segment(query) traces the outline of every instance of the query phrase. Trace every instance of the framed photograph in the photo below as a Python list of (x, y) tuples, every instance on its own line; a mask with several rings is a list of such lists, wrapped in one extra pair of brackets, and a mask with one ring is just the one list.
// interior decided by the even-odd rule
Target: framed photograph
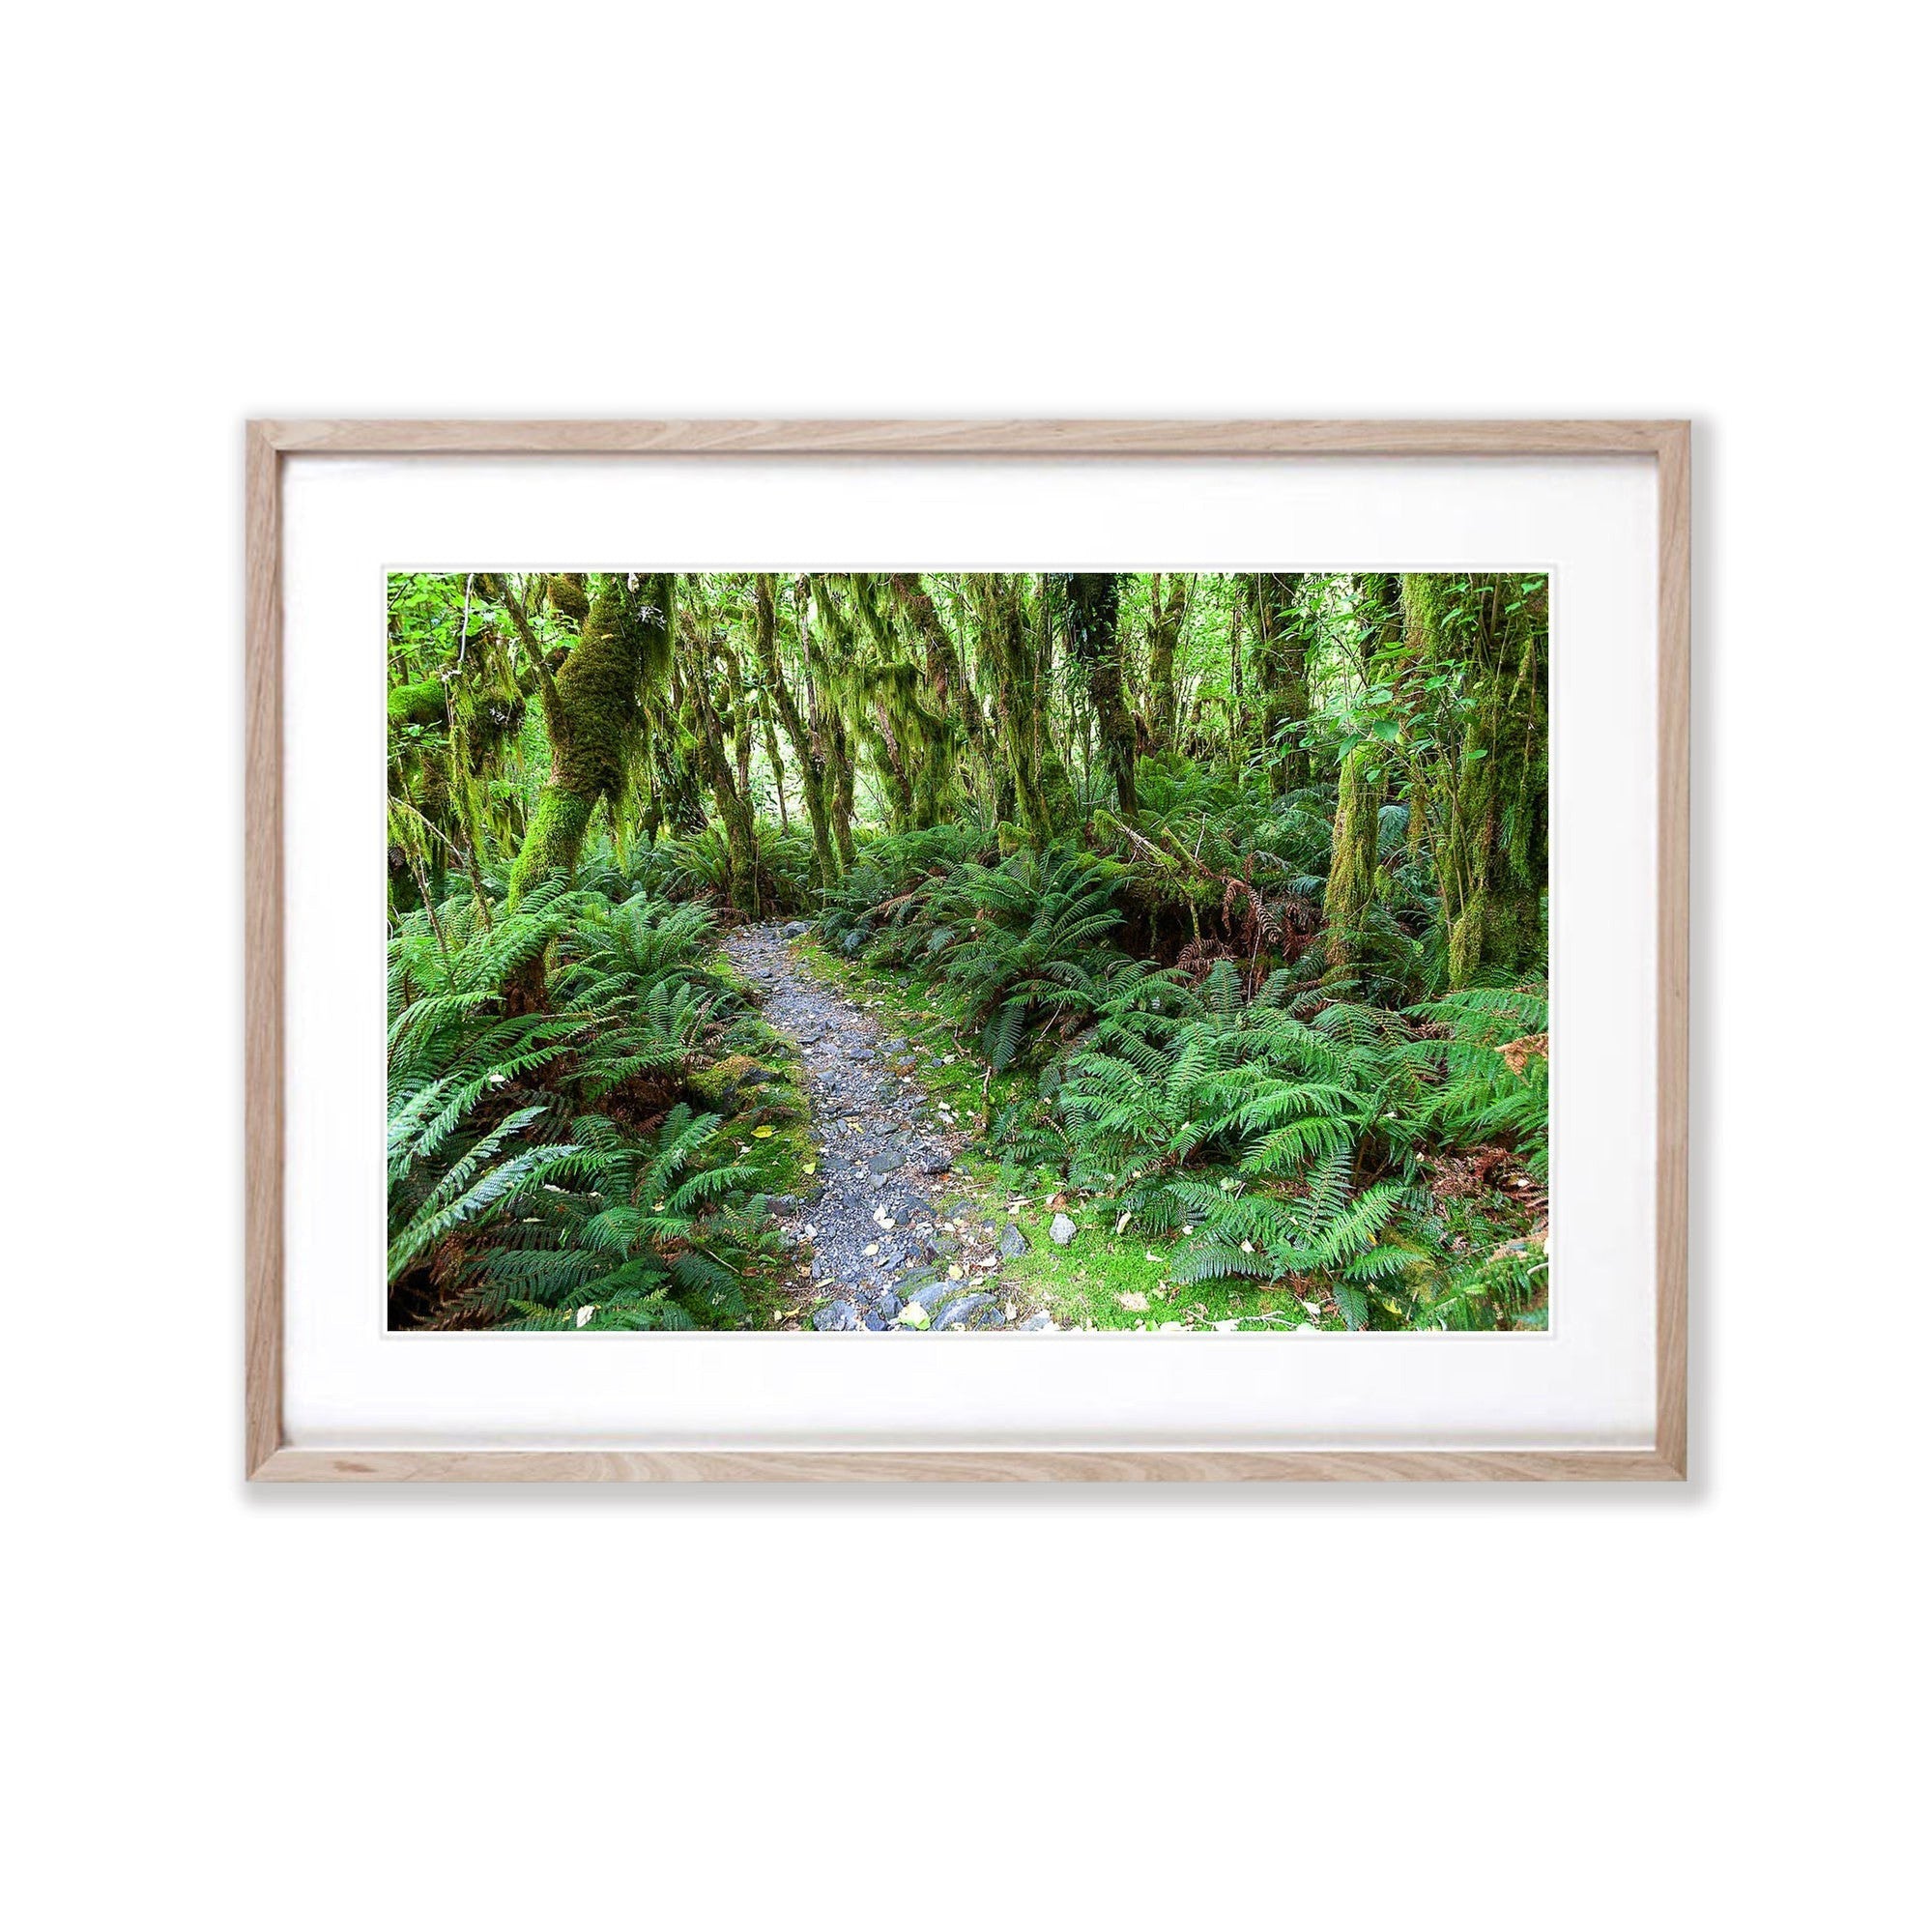
[(247, 426), (247, 1476), (260, 1481), (1681, 1480), (1686, 1473), (1689, 430), (1685, 422), (257, 421)]

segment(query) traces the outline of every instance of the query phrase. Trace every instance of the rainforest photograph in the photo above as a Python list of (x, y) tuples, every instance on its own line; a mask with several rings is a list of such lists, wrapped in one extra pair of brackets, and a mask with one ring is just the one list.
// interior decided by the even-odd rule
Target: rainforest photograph
[(1548, 582), (1546, 572), (475, 571), (393, 572), (387, 581), (388, 1318), (390, 1329), (923, 1334), (1524, 1332), (1549, 1325)]

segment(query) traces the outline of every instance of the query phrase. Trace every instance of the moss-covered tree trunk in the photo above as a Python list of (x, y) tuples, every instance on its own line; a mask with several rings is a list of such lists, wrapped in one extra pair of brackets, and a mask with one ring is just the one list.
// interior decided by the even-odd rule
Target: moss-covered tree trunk
[(980, 575), (967, 578), (967, 592), (972, 601), (992, 677), (995, 724), (993, 740), (1011, 787), (1015, 810), (1023, 829), (1034, 843), (1044, 845), (1066, 826), (1056, 822), (1042, 772), (1044, 693), (1034, 640), (1029, 634), (1016, 578), (1010, 575)]
[(1071, 658), (1084, 671), (1100, 736), (1102, 754), (1113, 783), (1121, 817), (1133, 822), (1139, 811), (1135, 775), (1137, 722), (1124, 698), (1119, 625), (1119, 582), (1115, 573), (1073, 573), (1052, 579), (1049, 590), (1058, 604)]
[(648, 748), (650, 793), (642, 820), (648, 838), (654, 842), (662, 830), (686, 836), (702, 831), (706, 823), (703, 781), (696, 763), (696, 735), (691, 724), (692, 707), (686, 697), (682, 674), (675, 663), (661, 708), (664, 727), (650, 737)]
[[(664, 574), (644, 577), (634, 587), (624, 575), (600, 574), (588, 596), (572, 580), (562, 580), (583, 607), (582, 633), (557, 672), (543, 685), (542, 700), (551, 751), (551, 768), (511, 873), (512, 902), (543, 878), (573, 873), (592, 814), (601, 803), (615, 806), (623, 794), (632, 760), (642, 743), (642, 695), (647, 684), (661, 679), (669, 661), (674, 579)], [(563, 608), (553, 585), (553, 605)]]
[(827, 705), (822, 717), (822, 735), (829, 776), (832, 831), (842, 866), (849, 869), (856, 858), (852, 829), (855, 814), (855, 769), (850, 739), (842, 715), (835, 705)]
[(1400, 602), (1403, 653), (1417, 674), (1446, 678), (1456, 704), (1438, 755), (1419, 763), (1410, 807), (1427, 814), (1427, 841), (1447, 925), (1450, 983), (1460, 989), (1490, 973), (1512, 974), (1538, 968), (1547, 955), (1543, 908), (1548, 864), (1546, 693), (1547, 581), (1512, 574), (1417, 575), (1401, 580)]
[(1304, 577), (1299, 573), (1262, 572), (1249, 578), (1249, 609), (1254, 630), (1256, 680), (1260, 688), (1263, 756), (1273, 791), (1279, 795), (1301, 789), (1311, 781), (1311, 761), (1302, 736), (1310, 712), (1306, 615), (1300, 603)]
[(749, 735), (738, 729), (741, 704), (735, 703), (735, 688), (741, 699), (741, 683), (734, 678), (729, 644), (704, 626), (693, 624), (690, 639), (697, 670), (687, 682), (694, 712), (696, 759), (725, 836), (729, 875), (727, 889), (733, 907), (756, 918), (762, 910), (755, 817), (742, 775), (748, 767), (748, 745), (735, 769), (731, 750)]
[[(841, 869), (850, 868), (856, 854), (851, 831), (855, 802), (855, 778), (850, 742), (839, 698), (819, 632), (810, 622), (816, 586), (813, 579), (802, 574), (795, 579), (794, 593), (799, 632), (806, 661), (810, 733), (814, 758), (823, 775), (823, 793), (831, 835)], [(822, 616), (826, 605), (820, 599)]]
[[(833, 644), (850, 665), (845, 682), (849, 716), (861, 722), (864, 744), (885, 791), (893, 828), (928, 828), (952, 812), (957, 790), (956, 756), (962, 730), (946, 704), (950, 667), (927, 640), (922, 658), (909, 652), (901, 607), (883, 577), (871, 573), (851, 573), (838, 580), (861, 620), (861, 637), (853, 637), (835, 597), (827, 597), (827, 627)], [(909, 639), (915, 650), (923, 640)]]
[(925, 652), (927, 678), (938, 706), (958, 720), (969, 751), (977, 758), (983, 755), (984, 721), (960, 653), (937, 612), (937, 606), (918, 576), (900, 572), (886, 578), (894, 598)]
[[(754, 649), (765, 688), (792, 745), (799, 770), (801, 789), (813, 838), (817, 884), (827, 891), (840, 877), (831, 838), (827, 774), (823, 750), (799, 710), (779, 655), (776, 585), (774, 577), (763, 573), (754, 580)], [(804, 633), (807, 618), (806, 599), (802, 592), (796, 601), (802, 651), (809, 678), (810, 649)]]
[(1187, 604), (1188, 581), (1185, 575), (1154, 573), (1149, 582), (1148, 676), (1146, 727), (1150, 748), (1157, 751), (1172, 748), (1176, 734), (1176, 698), (1173, 667)]
[(899, 831), (917, 824), (914, 785), (906, 754), (886, 705), (876, 699), (870, 708), (870, 736), (876, 754), (875, 768), (886, 782), (890, 828)]
[(1330, 869), (1323, 904), (1323, 920), (1327, 961), (1331, 968), (1346, 969), (1359, 962), (1364, 952), (1367, 917), (1375, 890), (1379, 823), (1380, 785), (1370, 774), (1378, 770), (1384, 754), (1378, 746), (1367, 743), (1355, 746), (1341, 760)]
[(781, 832), (789, 833), (791, 828), (790, 812), (786, 788), (787, 768), (780, 749), (774, 706), (769, 688), (761, 678), (756, 694), (758, 720), (768, 765), (772, 775), (773, 790)]

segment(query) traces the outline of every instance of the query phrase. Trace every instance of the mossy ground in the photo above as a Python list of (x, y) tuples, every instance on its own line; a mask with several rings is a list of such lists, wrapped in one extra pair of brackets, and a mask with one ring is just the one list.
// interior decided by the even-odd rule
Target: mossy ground
[[(706, 1107), (724, 1115), (735, 1158), (756, 1171), (758, 1191), (772, 1196), (797, 1193), (808, 1166), (818, 1159), (809, 1101), (803, 1088), (803, 1071), (789, 1041), (754, 1013), (748, 1012), (734, 1020), (722, 1044), (727, 1051), (688, 1080), (695, 1097)], [(719, 976), (749, 1008), (758, 991), (722, 953), (716, 966)]]

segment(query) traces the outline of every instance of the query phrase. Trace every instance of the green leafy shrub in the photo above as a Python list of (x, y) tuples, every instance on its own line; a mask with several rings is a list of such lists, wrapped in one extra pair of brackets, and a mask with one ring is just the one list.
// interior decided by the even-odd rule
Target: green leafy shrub
[[(405, 916), (389, 945), (389, 1265), (392, 1314), (440, 1324), (636, 1327), (733, 1323), (746, 1312), (735, 1270), (769, 1258), (770, 1226), (754, 1200), (757, 1174), (725, 1155), (721, 1114), (695, 1111), (686, 1101), (738, 1027), (756, 1027), (735, 976), (716, 952), (716, 925), (709, 909), (551, 882), (534, 887), (514, 912), (459, 899)], [(760, 1096), (762, 1112), (783, 1111)]]
[(747, 1271), (778, 1258), (776, 1232), (757, 1202), (745, 1197), (757, 1179), (752, 1169), (728, 1157), (720, 1117), (679, 1105), (652, 1133), (634, 1135), (596, 1115), (581, 1117), (572, 1126), (579, 1142), (556, 1170), (568, 1185), (552, 1184), (516, 1227), (514, 1240), (486, 1250), (475, 1266), (458, 1311), (511, 1328), (680, 1329), (735, 1325), (750, 1312), (742, 1283)]
[(1483, 1279), (1446, 1254), (1445, 1226), (1425, 1182), (1427, 1154), (1510, 1136), (1532, 1173), (1546, 1178), (1546, 1064), (1525, 1048), (1514, 1071), (1499, 1049), (1522, 1043), (1515, 1029), (1543, 1014), (1542, 1001), (1522, 990), (1463, 992), (1406, 1015), (1353, 1001), (1325, 1001), (1280, 971), (1247, 999), (1233, 965), (1220, 961), (1197, 989), (1149, 975), (1121, 976), (1117, 1000), (1068, 1061), (1054, 1091), (1071, 1135), (1070, 1180), (1108, 1192), (1150, 1232), (1183, 1231), (1170, 1270), (1179, 1283), (1241, 1275), (1273, 1282), (1301, 1277), (1329, 1291), (1350, 1326), (1368, 1326), (1380, 1313), (1405, 1324), (1467, 1314), (1470, 1300), (1528, 1298), (1534, 1262), (1478, 1263)]

